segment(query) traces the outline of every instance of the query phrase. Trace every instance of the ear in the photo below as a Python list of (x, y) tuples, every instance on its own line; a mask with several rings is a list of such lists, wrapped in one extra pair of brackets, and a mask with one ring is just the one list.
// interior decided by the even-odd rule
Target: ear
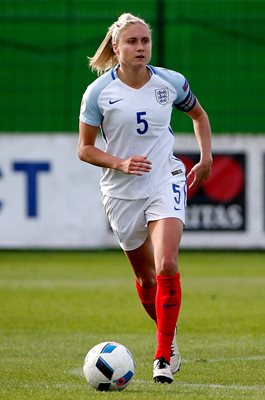
[(119, 49), (117, 43), (114, 43), (112, 46), (114, 52), (117, 56), (119, 53)]

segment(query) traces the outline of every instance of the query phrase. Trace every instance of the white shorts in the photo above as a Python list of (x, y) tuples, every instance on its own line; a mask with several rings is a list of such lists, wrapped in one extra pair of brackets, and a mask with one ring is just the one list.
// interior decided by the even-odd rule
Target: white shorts
[(171, 217), (180, 219), (185, 226), (185, 213), (187, 194), (185, 171), (178, 174), (179, 175), (172, 176), (172, 180), (167, 183), (163, 187), (148, 198), (133, 200), (127, 200), (115, 198), (103, 195), (102, 200), (105, 212), (114, 233), (117, 238), (122, 249), (126, 251), (134, 250), (142, 245), (145, 241), (148, 235), (148, 222)]

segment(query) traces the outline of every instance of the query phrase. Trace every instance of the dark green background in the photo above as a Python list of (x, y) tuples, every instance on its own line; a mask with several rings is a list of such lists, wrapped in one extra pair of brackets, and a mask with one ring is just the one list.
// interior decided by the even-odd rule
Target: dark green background
[[(0, 0), (0, 48), (1, 52), (0, 75), (1, 100), (0, 115), (0, 132), (77, 132), (80, 100), (87, 85), (95, 78), (87, 68), (87, 56), (92, 56), (105, 35), (108, 27), (122, 12), (131, 12), (144, 18), (152, 25), (154, 46), (153, 51), (152, 64), (174, 69), (184, 74), (188, 79), (192, 89), (210, 116), (213, 133), (264, 133), (265, 45), (265, 0), (147, 0), (143, 1), (46, 0)], [(189, 118), (176, 110), (173, 117), (172, 127), (177, 132), (192, 132), (192, 126)]]

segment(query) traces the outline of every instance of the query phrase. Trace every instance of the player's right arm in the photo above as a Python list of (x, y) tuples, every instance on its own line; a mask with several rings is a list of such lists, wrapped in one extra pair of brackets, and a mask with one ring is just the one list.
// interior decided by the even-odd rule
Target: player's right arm
[(129, 158), (124, 160), (112, 155), (105, 152), (101, 150), (95, 146), (96, 139), (99, 127), (90, 125), (80, 121), (79, 126), (79, 131), (78, 154), (79, 158), (83, 161), (103, 168), (109, 168), (117, 170), (127, 174), (131, 174), (140, 176), (147, 172), (151, 171), (151, 162), (144, 156), (133, 156)]

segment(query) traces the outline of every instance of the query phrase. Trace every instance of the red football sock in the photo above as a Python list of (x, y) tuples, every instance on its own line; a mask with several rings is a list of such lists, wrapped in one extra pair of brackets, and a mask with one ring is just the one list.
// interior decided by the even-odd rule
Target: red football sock
[(157, 324), (157, 349), (155, 354), (155, 358), (164, 357), (169, 363), (171, 352), (171, 346), (176, 326), (181, 303), (181, 294), (180, 275), (179, 272), (172, 276), (157, 275), (157, 289), (156, 302)]
[(136, 287), (138, 295), (143, 306), (150, 317), (156, 322), (156, 307), (155, 303), (157, 288), (157, 284), (150, 288), (144, 288), (139, 284), (137, 280), (136, 281)]

